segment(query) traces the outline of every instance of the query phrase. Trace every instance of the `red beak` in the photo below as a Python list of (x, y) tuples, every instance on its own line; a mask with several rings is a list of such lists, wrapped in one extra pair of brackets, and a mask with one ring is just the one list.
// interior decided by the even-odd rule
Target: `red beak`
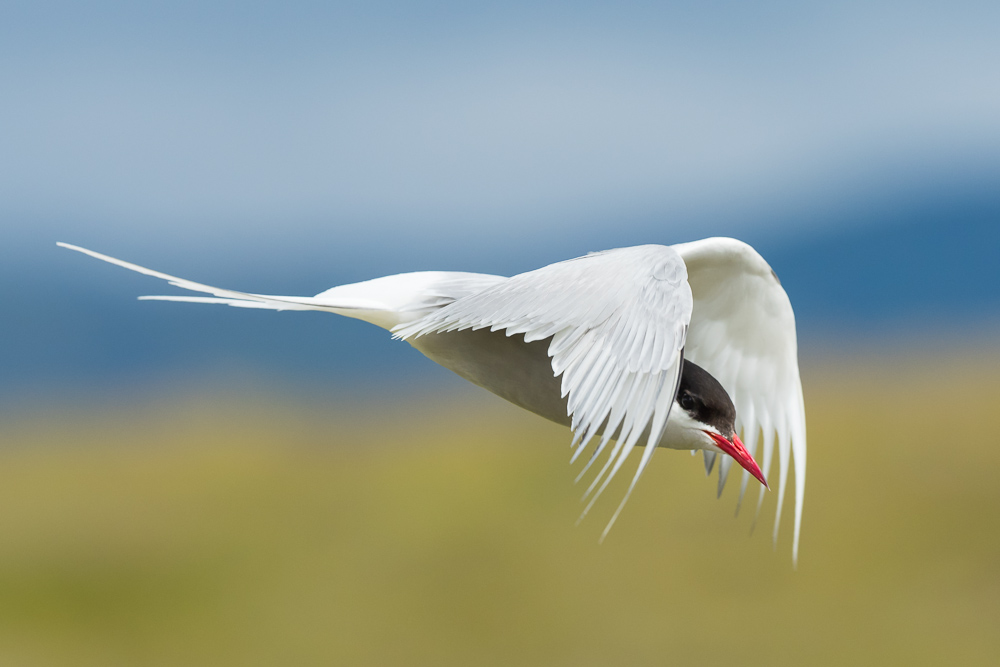
[(732, 457), (742, 467), (769, 489), (768, 485), (765, 478), (758, 465), (752, 457), (736, 434), (734, 433), (731, 441), (716, 433), (705, 431), (715, 442), (718, 447), (724, 452)]

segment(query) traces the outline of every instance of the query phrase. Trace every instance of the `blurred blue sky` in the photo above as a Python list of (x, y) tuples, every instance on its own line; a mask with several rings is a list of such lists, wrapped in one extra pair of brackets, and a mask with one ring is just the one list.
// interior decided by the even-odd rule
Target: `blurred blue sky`
[[(290, 327), (323, 327), (323, 339), (354, 336), (356, 323), (319, 325), (311, 316), (288, 326), (265, 314), (133, 302), (135, 294), (162, 291), (159, 285), (54, 249), (55, 240), (69, 241), (195, 279), (253, 291), (314, 293), (336, 283), (407, 270), (442, 268), (511, 274), (596, 249), (649, 242), (669, 243), (717, 234), (739, 236), (762, 248), (784, 279), (804, 325), (818, 330), (861, 318), (996, 319), (1000, 151), (1000, 4), (993, 2), (698, 3), (218, 2), (35, 2), (0, 3), (0, 296), (6, 301), (2, 390), (88, 383), (98, 377), (148, 377), (169, 367), (199, 367), (228, 353), (252, 368), (276, 346), (276, 366), (313, 368), (322, 338), (294, 342)], [(932, 296), (906, 289), (921, 272), (915, 256), (946, 278), (967, 276), (952, 289), (928, 282)], [(268, 329), (252, 343), (240, 343), (233, 331)], [(944, 260), (934, 250), (950, 242), (957, 245)]]

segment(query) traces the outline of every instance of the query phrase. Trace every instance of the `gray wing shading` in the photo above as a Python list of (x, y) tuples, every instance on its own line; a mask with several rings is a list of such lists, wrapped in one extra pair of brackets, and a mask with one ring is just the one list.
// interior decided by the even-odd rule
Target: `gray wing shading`
[(402, 340), (427, 334), (472, 329), (505, 330), (507, 337), (523, 333), (526, 343), (551, 338), (548, 350), (554, 376), (561, 376), (561, 394), (567, 398), (576, 457), (600, 435), (587, 467), (612, 445), (605, 462), (584, 495), (591, 498), (583, 513), (587, 513), (644, 434), (648, 434), (642, 456), (625, 497), (601, 537), (606, 535), (644, 471), (663, 432), (676, 392), (682, 365), (682, 352), (693, 305), (684, 260), (670, 247), (649, 245), (595, 253), (521, 274), (472, 295), (461, 298), (420, 319), (392, 330)]
[[(793, 559), (797, 561), (806, 470), (806, 430), (804, 405), (797, 358), (797, 343), (794, 315), (788, 297), (770, 266), (751, 246), (730, 238), (711, 238), (673, 246), (685, 260), (694, 301), (694, 307), (684, 356), (711, 373), (729, 393), (737, 410), (737, 428), (742, 431), (747, 450), (754, 456), (759, 441), (763, 450), (761, 469), (768, 475), (776, 445), (779, 456), (779, 480), (773, 538), (777, 538), (790, 461), (794, 459), (796, 492), (793, 546)], [(724, 486), (732, 459), (725, 455), (719, 459), (719, 493)], [(740, 502), (750, 477), (745, 471), (741, 481)], [(710, 470), (715, 457), (706, 451), (706, 468)], [(759, 512), (764, 492), (762, 485), (757, 505)]]

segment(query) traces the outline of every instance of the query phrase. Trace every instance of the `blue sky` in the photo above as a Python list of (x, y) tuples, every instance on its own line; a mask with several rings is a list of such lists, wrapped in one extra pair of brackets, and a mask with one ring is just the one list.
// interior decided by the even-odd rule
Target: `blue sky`
[[(801, 264), (794, 247), (822, 248), (827, 235), (848, 232), (893, 245), (882, 224), (925, 231), (952, 224), (960, 235), (966, 201), (985, 201), (975, 220), (995, 209), (991, 194), (1000, 175), (1000, 6), (996, 2), (906, 3), (451, 3), (447, 2), (249, 3), (5, 2), (0, 7), (0, 258), (7, 303), (22, 304), (4, 334), (30, 357), (69, 360), (36, 347), (28, 326), (75, 333), (73, 362), (92, 369), (108, 367), (108, 351), (82, 362), (89, 350), (125, 349), (123, 325), (140, 308), (130, 298), (160, 287), (56, 251), (54, 241), (68, 241), (203, 281), (256, 291), (317, 292), (333, 284), (407, 270), (442, 268), (510, 274), (595, 249), (649, 242), (669, 243), (716, 234), (735, 235)], [(183, 326), (235, 316), (174, 309), (168, 311)], [(156, 319), (132, 332), (141, 338), (167, 321)], [(890, 260), (880, 275), (901, 280)], [(964, 259), (958, 252), (948, 270), (959, 271)], [(938, 210), (938, 218), (900, 212)], [(219, 347), (231, 333), (220, 323)], [(30, 376), (31, 362), (14, 364)]]
[(0, 25), (0, 202), (5, 227), (54, 218), (77, 221), (76, 243), (112, 236), (126, 246), (186, 244), (181, 235), (282, 234), (352, 239), (394, 231), (414, 238), (464, 235), (472, 224), (487, 242), (510, 243), (525, 234), (578, 235), (623, 222), (661, 218), (665, 235), (698, 233), (708, 220), (728, 219), (737, 228), (814, 201), (904, 185), (917, 172), (947, 164), (971, 172), (1000, 160), (1000, 47), (997, 3), (811, 3), (706, 3), (669, 7), (654, 3), (341, 3), (31, 3), (7, 3)]

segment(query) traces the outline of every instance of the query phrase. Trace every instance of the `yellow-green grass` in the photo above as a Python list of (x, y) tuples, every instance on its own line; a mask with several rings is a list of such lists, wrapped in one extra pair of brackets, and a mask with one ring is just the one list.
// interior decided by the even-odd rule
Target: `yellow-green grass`
[(995, 664), (1000, 658), (1000, 442), (996, 417), (1000, 403), (1000, 362), (989, 360), (915, 365), (904, 360), (809, 366), (805, 373), (809, 434), (809, 478), (799, 569), (790, 567), (791, 495), (776, 552), (769, 541), (775, 493), (768, 494), (756, 535), (748, 538), (757, 490), (734, 521), (737, 483), (715, 500), (715, 480), (706, 480), (700, 458), (661, 449), (606, 543), (597, 538), (624, 488), (613, 487), (588, 519), (576, 527), (581, 487), (572, 485), (567, 432), (478, 391), (462, 397), (430, 396), (401, 406), (297, 407), (281, 401), (197, 396), (156, 405), (24, 417), (0, 429), (0, 665), (698, 665)]

